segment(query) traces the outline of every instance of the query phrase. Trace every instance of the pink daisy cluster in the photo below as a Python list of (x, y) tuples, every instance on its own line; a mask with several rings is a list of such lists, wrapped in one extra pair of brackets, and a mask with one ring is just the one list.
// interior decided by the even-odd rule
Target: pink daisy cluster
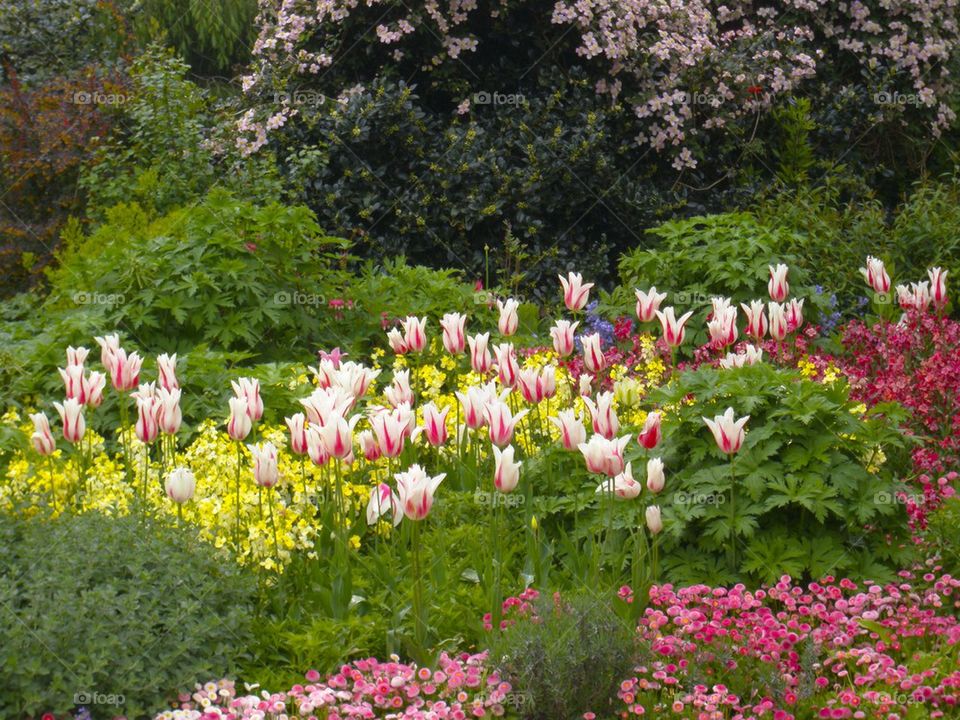
[(197, 686), (196, 692), (182, 694), (177, 708), (157, 715), (155, 720), (286, 720), (294, 718), (305, 720), (366, 720), (374, 718), (406, 718), (410, 720), (461, 720), (504, 715), (512, 699), (510, 684), (502, 681), (486, 664), (486, 655), (464, 653), (454, 656), (444, 653), (439, 658), (436, 669), (401, 663), (395, 655), (385, 662), (372, 658), (354, 661), (324, 679), (315, 669), (306, 673), (306, 684), (298, 684), (285, 693), (265, 692), (236, 696), (234, 683), (224, 681)]

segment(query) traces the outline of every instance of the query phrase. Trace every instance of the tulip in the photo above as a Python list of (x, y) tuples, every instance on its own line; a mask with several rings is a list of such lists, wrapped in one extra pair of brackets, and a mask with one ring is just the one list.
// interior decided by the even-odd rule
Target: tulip
[(866, 267), (860, 268), (860, 272), (863, 276), (869, 286), (877, 293), (884, 294), (890, 291), (891, 280), (885, 268), (883, 261), (869, 255), (866, 260)]
[(729, 455), (737, 453), (742, 446), (745, 436), (744, 426), (751, 416), (745, 416), (739, 419), (735, 419), (733, 407), (727, 409), (723, 415), (715, 416), (713, 420), (703, 417), (704, 421), (710, 429), (720, 450)]
[(402, 403), (406, 403), (412, 405), (414, 401), (414, 397), (410, 382), (410, 369), (395, 371), (392, 382), (392, 386), (385, 389), (385, 394), (389, 403), (394, 407)]
[(352, 394), (337, 385), (324, 389), (317, 389), (307, 398), (301, 399), (300, 402), (306, 410), (307, 418), (310, 423), (319, 426), (324, 425), (330, 416), (344, 416), (354, 404), (354, 398)]
[(349, 421), (342, 416), (331, 416), (326, 424), (319, 428), (325, 449), (330, 456), (339, 459), (344, 459), (352, 452), (353, 430), (360, 419), (361, 415), (354, 415)]
[(412, 438), (416, 427), (416, 415), (408, 403), (401, 403), (394, 409), (403, 428), (403, 433), (406, 438)]
[(465, 331), (466, 316), (458, 313), (446, 313), (440, 322), (443, 332), (443, 344), (448, 353), (455, 355), (463, 353), (466, 344)]
[(516, 384), (519, 371), (519, 366), (517, 362), (514, 347), (511, 343), (502, 343), (494, 346), (494, 352), (499, 380), (501, 385), (506, 388), (511, 388)]
[(246, 399), (242, 397), (234, 397), (229, 399), (230, 415), (227, 425), (227, 431), (229, 436), (236, 441), (241, 441), (246, 438), (252, 428), (252, 423), (249, 416)]
[(103, 393), (106, 383), (106, 375), (97, 371), (92, 371), (83, 379), (83, 393), (86, 399), (87, 407), (96, 408), (102, 404), (103, 398)]
[(619, 439), (609, 440), (600, 435), (594, 434), (587, 443), (581, 443), (578, 447), (583, 455), (589, 472), (600, 473), (613, 477), (621, 473), (624, 469), (623, 452), (631, 436), (625, 436)]
[(749, 306), (745, 304), (740, 304), (747, 318), (747, 325), (745, 329), (746, 333), (758, 340), (762, 340), (767, 331), (768, 325), (764, 312), (763, 301), (759, 300), (753, 300)]
[(553, 346), (555, 350), (560, 357), (567, 357), (572, 353), (575, 347), (574, 334), (579, 322), (572, 322), (565, 320), (558, 320), (550, 330), (550, 333), (553, 340)]
[(940, 267), (936, 267), (927, 270), (928, 273), (932, 298), (934, 303), (938, 308), (946, 305), (948, 298), (946, 284), (946, 279), (949, 271), (942, 270)]
[(743, 352), (737, 353), (728, 353), (726, 357), (720, 360), (720, 367), (726, 369), (741, 368), (748, 365), (753, 365), (762, 360), (763, 350), (747, 343)]
[(576, 415), (573, 409), (560, 411), (556, 417), (551, 416), (547, 419), (558, 428), (560, 432), (560, 438), (562, 446), (569, 451), (577, 450), (586, 440), (586, 430), (582, 422), (580, 417)]
[(185, 503), (194, 497), (196, 483), (194, 475), (188, 468), (178, 467), (169, 472), (165, 480), (165, 488), (167, 496), (176, 503), (181, 504)]
[(401, 355), (407, 353), (410, 349), (401, 331), (397, 328), (392, 328), (387, 334), (388, 342), (391, 348), (396, 354)]
[(642, 486), (635, 479), (632, 474), (631, 463), (627, 463), (622, 473), (599, 484), (596, 490), (596, 494), (603, 494), (610, 495), (611, 493), (616, 497), (622, 499), (634, 499), (639, 496)]
[(564, 303), (569, 310), (576, 311), (583, 309), (587, 305), (590, 289), (595, 285), (592, 283), (583, 283), (581, 274), (570, 272), (566, 278), (562, 276), (558, 276), (560, 280), (563, 290)]
[(514, 416), (506, 403), (498, 399), (487, 404), (486, 411), (489, 428), (489, 436), (492, 443), (501, 448), (511, 443), (516, 425), (529, 413), (528, 409), (521, 410)]
[(911, 282), (912, 306), (917, 309), (926, 310), (933, 300), (928, 281)]
[(594, 379), (594, 376), (590, 374), (584, 373), (579, 376), (578, 381), (578, 391), (580, 396), (587, 397), (592, 393), (592, 383)]
[(521, 462), (514, 462), (514, 449), (512, 445), (508, 445), (505, 449), (501, 450), (498, 446), (493, 446), (493, 451), (495, 459), (494, 485), (497, 490), (503, 493), (510, 493), (516, 489), (519, 481)]
[(395, 458), (403, 451), (407, 421), (398, 410), (394, 409), (393, 411), (382, 411), (371, 419), (371, 424), (380, 452), (388, 458)]
[(176, 376), (177, 354), (172, 355), (162, 354), (157, 357), (158, 379), (160, 386), (168, 390), (178, 389), (179, 385)]
[(789, 285), (787, 280), (788, 270), (788, 266), (784, 264), (779, 264), (775, 267), (769, 265), (770, 277), (768, 284), (768, 290), (771, 300), (780, 303), (785, 301), (789, 293)]
[(320, 360), (317, 368), (312, 370), (317, 382), (317, 386), (321, 389), (329, 388), (335, 381), (337, 376), (337, 370), (331, 360)]
[(425, 349), (426, 343), (425, 326), (428, 318), (418, 318), (414, 316), (408, 316), (402, 323), (404, 330), (404, 343), (409, 350), (415, 352), (421, 352)]
[(86, 397), (84, 383), (84, 369), (82, 365), (68, 365), (67, 368), (58, 368), (60, 374), (63, 380), (65, 388), (65, 395), (67, 398), (74, 399), (81, 404), (86, 404)]
[(542, 368), (539, 380), (543, 399), (551, 399), (556, 393), (556, 367), (549, 365)]
[(470, 350), (471, 366), (474, 371), (480, 374), (485, 374), (491, 369), (492, 363), (492, 358), (488, 349), (489, 333), (485, 333), (466, 337)]
[(307, 453), (308, 449), (306, 429), (306, 416), (302, 413), (297, 413), (284, 419), (289, 431), (291, 451), (296, 455), (301, 456)]
[(673, 307), (668, 307), (662, 312), (656, 310), (656, 315), (660, 320), (662, 328), (664, 340), (671, 347), (677, 347), (682, 344), (685, 336), (685, 324), (693, 314), (690, 310), (678, 319), (675, 318), (675, 312)]
[(512, 336), (517, 330), (519, 322), (518, 313), (519, 302), (511, 298), (505, 301), (497, 300), (499, 311), (498, 329), (501, 335), (508, 336)]
[(85, 422), (83, 414), (83, 405), (73, 398), (67, 398), (63, 404), (58, 403), (54, 403), (54, 406), (57, 410), (60, 416), (63, 428), (63, 433), (64, 437), (67, 441), (75, 444), (81, 442), (85, 432)]
[(661, 421), (661, 414), (655, 411), (647, 414), (643, 427), (638, 435), (637, 440), (640, 445), (648, 450), (655, 448), (660, 442), (662, 438)]
[(373, 431), (369, 429), (365, 429), (357, 435), (357, 442), (366, 460), (370, 462), (374, 462), (381, 457), (381, 452)]
[(247, 411), (250, 417), (253, 422), (260, 420), (263, 414), (264, 408), (263, 402), (260, 395), (260, 388), (258, 379), (241, 377), (236, 381), (231, 381), (235, 396), (245, 398), (247, 402)]
[[(351, 361), (341, 363), (330, 372), (324, 366), (323, 371), (329, 379), (328, 386), (340, 388), (345, 394), (351, 397), (350, 403), (351, 407), (355, 399), (364, 396), (374, 380), (380, 375), (381, 371), (372, 369)], [(321, 365), (333, 366), (331, 360), (322, 360)]]
[(270, 441), (257, 445), (247, 445), (253, 460), (253, 472), (255, 483), (259, 486), (265, 488), (272, 488), (279, 482), (278, 453), (276, 448)]
[(391, 515), (393, 525), (397, 526), (402, 521), (403, 515), (400, 508), (400, 502), (396, 493), (385, 483), (380, 483), (377, 487), (372, 488), (366, 510), (366, 517), (368, 525), (374, 525), (389, 512)]
[(429, 444), (435, 447), (439, 447), (445, 444), (448, 438), (448, 432), (446, 424), (446, 417), (450, 408), (446, 406), (441, 412), (432, 401), (423, 407), (423, 425), (422, 430), (426, 437)]
[(737, 322), (737, 311), (735, 307), (725, 306), (714, 312), (712, 319), (708, 323), (708, 330), (713, 346), (717, 348), (723, 348), (734, 343), (738, 337)]
[(536, 404), (540, 402), (544, 399), (544, 394), (540, 372), (537, 368), (526, 368), (519, 371), (517, 379), (521, 394), (525, 401), (532, 404)]
[(101, 349), (101, 364), (109, 370), (110, 364), (110, 356), (120, 348), (120, 342), (118, 334), (103, 336), (97, 336), (95, 339)]
[(788, 332), (798, 329), (803, 323), (803, 307), (804, 299), (800, 299), (792, 298), (786, 307), (786, 319)]
[(612, 440), (619, 430), (619, 421), (613, 406), (613, 392), (598, 393), (596, 404), (591, 398), (584, 398), (584, 401), (591, 413), (593, 430), (607, 439)]
[(313, 463), (319, 467), (325, 466), (329, 460), (330, 456), (325, 447), (320, 427), (312, 424), (306, 428), (307, 450), (308, 455)]
[(667, 297), (667, 293), (658, 293), (655, 286), (651, 286), (648, 292), (644, 292), (639, 290), (635, 290), (635, 294), (637, 299), (636, 310), (636, 316), (640, 322), (652, 322), (656, 317), (661, 304)]
[(148, 399), (156, 397), (156, 389), (154, 381), (140, 384), (136, 391), (131, 393), (131, 397), (135, 399)]
[(654, 505), (646, 508), (645, 513), (645, 518), (647, 527), (651, 534), (655, 535), (661, 533), (663, 526), (660, 507)]
[(785, 338), (788, 332), (788, 324), (787, 317), (784, 305), (772, 301), (768, 303), (769, 329), (770, 335), (774, 340), (781, 341)]
[(593, 333), (593, 334), (581, 336), (581, 344), (583, 349), (584, 365), (588, 371), (595, 374), (603, 370), (606, 365), (606, 360), (603, 352), (601, 348), (601, 339), (599, 333)]
[(115, 389), (122, 392), (130, 391), (138, 385), (140, 372), (143, 361), (135, 351), (128, 356), (124, 348), (119, 348), (111, 352), (108, 358), (107, 368), (111, 375), (111, 380)]
[(182, 414), (180, 406), (181, 392), (179, 388), (169, 389), (162, 387), (157, 390), (156, 401), (159, 430), (168, 435), (172, 435), (179, 431), (182, 421)]
[(143, 396), (137, 397), (137, 410), (138, 416), (135, 427), (135, 432), (138, 439), (142, 442), (148, 444), (153, 442), (158, 437), (160, 429), (158, 420), (161, 409), (159, 399), (154, 395)]
[(66, 351), (68, 367), (76, 365), (83, 366), (90, 351), (85, 347), (75, 347), (69, 346)]
[(651, 458), (647, 464), (647, 479), (646, 484), (649, 491), (655, 494), (661, 492), (665, 485), (665, 480), (664, 465), (661, 458)]
[(34, 425), (34, 432), (31, 436), (31, 441), (34, 447), (39, 454), (45, 456), (49, 456), (54, 452), (56, 445), (55, 440), (51, 431), (48, 418), (44, 412), (38, 412), (29, 416)]
[(445, 472), (431, 478), (419, 465), (414, 464), (405, 472), (396, 473), (398, 499), (405, 515), (409, 520), (420, 521), (427, 517), (433, 505), (435, 492), (445, 477)]

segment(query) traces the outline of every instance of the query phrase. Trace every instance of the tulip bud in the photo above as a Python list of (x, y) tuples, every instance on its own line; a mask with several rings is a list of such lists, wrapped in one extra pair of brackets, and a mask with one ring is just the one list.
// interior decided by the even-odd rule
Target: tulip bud
[(485, 374), (491, 369), (492, 363), (492, 358), (488, 349), (489, 333), (484, 333), (473, 336), (468, 336), (467, 340), (470, 350), (471, 365), (474, 371), (480, 374)]
[(407, 353), (409, 350), (403, 335), (398, 328), (392, 328), (387, 334), (388, 342), (392, 350), (399, 355)]
[(257, 445), (247, 445), (253, 460), (253, 471), (255, 483), (261, 487), (268, 488), (274, 487), (279, 482), (278, 457), (277, 450), (272, 443), (268, 442)]
[(120, 348), (120, 342), (118, 334), (103, 336), (97, 336), (95, 339), (101, 349), (101, 364), (109, 370), (111, 364), (110, 359), (111, 355)]
[(359, 433), (357, 437), (357, 441), (366, 460), (370, 462), (376, 461), (381, 455), (380, 449), (372, 430), (366, 429)]
[(651, 458), (647, 464), (647, 480), (646, 484), (648, 489), (655, 494), (661, 492), (665, 485), (665, 480), (664, 465), (661, 458)]
[(583, 349), (584, 365), (588, 371), (595, 374), (603, 370), (606, 365), (606, 360), (603, 352), (601, 348), (601, 339), (599, 333), (581, 336), (581, 344)]
[(584, 402), (591, 412), (594, 432), (601, 435), (609, 440), (613, 439), (619, 431), (619, 421), (613, 405), (613, 392), (598, 393), (596, 403), (590, 398), (584, 398)]
[(500, 399), (487, 404), (486, 411), (490, 439), (493, 444), (501, 448), (511, 443), (516, 425), (528, 414), (529, 410), (525, 408), (513, 416), (508, 405)]
[(443, 332), (442, 338), (445, 349), (452, 355), (458, 355), (463, 353), (466, 344), (465, 331), (466, 316), (456, 313), (447, 313), (440, 322)]
[(877, 293), (884, 294), (890, 291), (891, 279), (885, 268), (883, 261), (872, 256), (868, 256), (866, 262), (866, 267), (860, 268), (860, 272), (870, 287)]
[(496, 361), (498, 376), (501, 385), (506, 388), (511, 388), (516, 384), (518, 374), (520, 370), (517, 362), (513, 345), (509, 343), (503, 343), (494, 347), (494, 354)]
[(395, 458), (403, 451), (407, 421), (401, 414), (399, 410), (395, 409), (391, 411), (382, 411), (372, 418), (371, 425), (376, 437), (378, 446), (381, 453), (388, 458)]
[(768, 325), (767, 320), (764, 314), (764, 308), (762, 300), (753, 300), (749, 306), (745, 304), (740, 304), (747, 318), (747, 326), (744, 332), (758, 340), (762, 340), (767, 331)]
[(655, 535), (661, 532), (663, 528), (663, 524), (661, 516), (660, 506), (649, 506), (645, 512), (645, 516), (647, 527), (651, 534)]
[(83, 366), (90, 351), (85, 347), (76, 347), (69, 346), (66, 351), (68, 367), (76, 365)]
[(247, 403), (247, 412), (252, 422), (260, 420), (263, 414), (264, 408), (263, 402), (260, 395), (260, 388), (258, 379), (241, 377), (236, 381), (231, 382), (236, 397), (241, 398), (245, 398)]
[(650, 290), (645, 293), (639, 290), (635, 290), (635, 294), (637, 299), (636, 310), (636, 316), (641, 323), (650, 322), (656, 318), (661, 304), (667, 297), (667, 293), (658, 293), (655, 286), (651, 286)]
[(190, 500), (194, 496), (196, 484), (195, 478), (192, 472), (188, 468), (178, 467), (168, 473), (165, 482), (165, 488), (167, 496), (176, 503), (182, 504)]
[(329, 418), (327, 423), (319, 429), (327, 452), (332, 458), (345, 459), (352, 451), (353, 435), (353, 430), (360, 418), (360, 415), (354, 415), (348, 422), (343, 416), (333, 416)]
[(137, 398), (137, 408), (138, 416), (135, 427), (135, 432), (138, 439), (142, 442), (148, 444), (153, 442), (159, 436), (159, 424), (158, 419), (161, 409), (159, 401), (156, 396), (150, 395), (148, 396), (142, 396)]
[(67, 398), (63, 404), (58, 403), (54, 403), (54, 407), (56, 408), (61, 419), (64, 437), (67, 441), (75, 444), (81, 442), (85, 431), (85, 422), (83, 414), (83, 405), (73, 398)]
[(285, 417), (285, 421), (290, 435), (290, 443), (291, 451), (296, 455), (302, 456), (308, 452), (308, 448), (306, 432), (306, 419), (303, 413), (297, 413), (289, 417)]
[(570, 272), (566, 278), (558, 275), (563, 289), (563, 296), (565, 305), (569, 310), (574, 311), (583, 309), (587, 305), (590, 289), (595, 285), (592, 283), (583, 283), (581, 274)]
[(784, 264), (779, 264), (775, 267), (769, 265), (770, 277), (768, 284), (768, 290), (771, 300), (778, 303), (783, 303), (786, 299), (789, 293), (789, 285), (787, 281), (788, 270), (788, 266)]
[(519, 302), (512, 298), (505, 301), (497, 300), (500, 313), (498, 324), (498, 329), (501, 335), (508, 336), (512, 336), (517, 330), (519, 321), (518, 316)]
[(785, 338), (788, 332), (788, 323), (784, 305), (772, 301), (768, 303), (769, 329), (770, 335), (774, 340), (781, 341)]
[(428, 318), (418, 318), (413, 316), (409, 316), (403, 321), (404, 335), (404, 343), (409, 350), (415, 352), (422, 352), (426, 346), (425, 326)]
[(502, 450), (498, 446), (493, 446), (493, 451), (495, 459), (495, 465), (494, 484), (497, 490), (504, 493), (510, 493), (514, 491), (518, 485), (521, 462), (514, 462), (514, 449), (511, 444)]
[(943, 270), (939, 267), (928, 269), (928, 273), (932, 298), (935, 305), (939, 308), (947, 304), (948, 299), (946, 281), (948, 271)]
[(646, 418), (644, 425), (638, 436), (637, 440), (640, 445), (646, 449), (650, 450), (656, 447), (662, 439), (661, 420), (661, 416), (659, 412), (654, 411), (649, 413)]
[(432, 507), (436, 490), (445, 477), (445, 472), (433, 477), (428, 476), (421, 466), (415, 464), (405, 472), (395, 473), (397, 484), (397, 495), (405, 516), (410, 520), (419, 521), (427, 517)]
[(448, 433), (446, 425), (446, 418), (450, 408), (446, 407), (441, 412), (432, 401), (423, 407), (423, 431), (429, 444), (435, 447), (439, 447), (445, 444), (448, 438)]
[(238, 441), (245, 439), (252, 429), (252, 422), (249, 415), (246, 398), (242, 397), (233, 397), (229, 399), (230, 415), (227, 425), (227, 432), (232, 439)]
[(34, 432), (31, 436), (31, 442), (38, 453), (43, 456), (49, 456), (54, 452), (56, 445), (55, 440), (51, 431), (48, 418), (44, 413), (40, 412), (29, 415), (34, 425)]
[(162, 432), (168, 435), (173, 435), (178, 431), (182, 422), (182, 415), (180, 404), (181, 392), (179, 388), (173, 388), (171, 391), (164, 387), (157, 389), (158, 421), (159, 427)]
[(402, 403), (406, 403), (412, 405), (414, 401), (414, 397), (410, 382), (410, 369), (395, 370), (391, 387), (386, 388), (384, 392), (391, 406), (396, 407)]
[(558, 428), (560, 432), (560, 438), (562, 446), (569, 451), (577, 450), (581, 444), (586, 442), (586, 430), (580, 418), (576, 416), (573, 409), (569, 409), (559, 412), (557, 417), (551, 416), (547, 419)]
[(381, 483), (376, 487), (372, 488), (368, 502), (366, 513), (367, 525), (374, 525), (389, 512), (391, 514), (393, 525), (397, 526), (402, 520), (403, 514), (400, 508), (400, 502), (398, 497), (386, 483)]
[(673, 307), (668, 307), (663, 311), (657, 311), (656, 315), (660, 319), (664, 341), (671, 347), (677, 347), (682, 344), (685, 336), (685, 324), (692, 315), (692, 311), (689, 311), (679, 318), (675, 318), (675, 312)]
[(103, 398), (103, 393), (106, 383), (106, 375), (97, 371), (92, 371), (84, 378), (83, 383), (84, 388), (83, 393), (86, 399), (86, 405), (91, 408), (97, 408), (102, 404)]
[(161, 387), (167, 390), (172, 390), (180, 388), (178, 382), (176, 375), (177, 355), (162, 354), (157, 357), (158, 381)]
[(723, 415), (715, 416), (713, 420), (702, 418), (710, 429), (720, 450), (727, 454), (733, 454), (739, 451), (745, 438), (744, 426), (751, 416), (745, 416), (739, 419), (735, 418), (733, 407), (727, 409)]
[(555, 350), (560, 357), (567, 357), (575, 350), (575, 330), (580, 322), (570, 322), (566, 320), (558, 320), (554, 326), (550, 329), (550, 333), (553, 340), (553, 346)]

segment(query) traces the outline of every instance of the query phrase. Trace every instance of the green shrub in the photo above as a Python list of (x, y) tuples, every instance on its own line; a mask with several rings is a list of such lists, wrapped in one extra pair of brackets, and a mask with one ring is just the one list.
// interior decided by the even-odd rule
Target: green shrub
[[(798, 241), (789, 230), (760, 223), (753, 215), (746, 213), (729, 213), (668, 222), (647, 231), (652, 247), (626, 252), (619, 260), (620, 285), (608, 300), (615, 311), (633, 315), (634, 288), (647, 289), (652, 285), (669, 293), (664, 305), (674, 305), (679, 312), (708, 308), (712, 296), (728, 296), (737, 304), (759, 298), (768, 300), (769, 266), (781, 263), (789, 264), (790, 297), (805, 298), (804, 310), (808, 318), (814, 319), (818, 311), (826, 309), (826, 301), (813, 287), (815, 280), (807, 269), (800, 266), (786, 247)], [(692, 342), (699, 344), (706, 338), (705, 330), (698, 328)]]
[(325, 303), (330, 289), (340, 284), (331, 262), (345, 246), (344, 241), (324, 235), (308, 208), (275, 204), (261, 206), (239, 201), (220, 189), (212, 191), (199, 204), (169, 213), (152, 221), (139, 204), (121, 205), (108, 211), (106, 222), (87, 237), (75, 227), (67, 234), (60, 267), (50, 273), (51, 293), (44, 307), (58, 309), (90, 304), (107, 306), (105, 330), (117, 329), (129, 334), (142, 351), (174, 351), (205, 342), (217, 349), (249, 351), (270, 359), (278, 354), (289, 360), (289, 348), (308, 346), (332, 320)]
[(49, 519), (0, 516), (0, 715), (13, 718), (52, 712), (59, 716), (85, 705), (95, 718), (147, 716), (182, 689), (191, 687), (197, 678), (223, 676), (246, 648), (255, 582), (238, 571), (234, 562), (195, 537), (193, 531), (159, 525), (136, 517), (112, 518), (93, 513)]
[[(902, 435), (895, 429), (904, 412), (897, 405), (879, 405), (863, 419), (844, 381), (816, 382), (802, 378), (796, 371), (761, 363), (735, 370), (705, 368), (681, 374), (675, 382), (654, 392), (652, 398), (670, 408), (664, 419), (662, 454), (668, 471), (667, 487), (661, 498), (664, 512), (663, 557), (668, 578), (679, 583), (725, 582), (746, 577), (754, 581), (773, 582), (782, 574), (818, 579), (827, 574), (878, 579), (889, 577), (912, 558), (903, 544), (907, 526), (904, 506), (895, 500), (909, 462)], [(744, 445), (731, 464), (718, 448), (703, 418), (722, 414), (727, 407), (733, 407), (737, 417), (749, 415)], [(737, 550), (736, 566), (725, 562), (733, 511)]]
[(637, 657), (636, 634), (631, 625), (617, 616), (609, 603), (592, 594), (582, 592), (563, 597), (559, 604), (549, 595), (540, 599), (536, 607), (537, 621), (521, 620), (507, 629), (492, 642), (491, 661), (511, 684), (523, 717), (529, 720), (572, 720), (589, 711), (600, 717), (611, 717), (619, 683), (628, 676)]
[[(167, 48), (152, 46), (134, 60), (130, 68), (131, 86), (126, 94), (127, 100), (115, 109), (118, 122), (114, 131), (105, 137), (81, 175), (80, 186), (87, 195), (87, 216), (101, 223), (108, 209), (120, 204), (135, 201), (152, 217), (197, 200), (214, 186), (228, 189), (240, 198), (262, 202), (275, 201), (279, 195), (279, 182), (274, 179), (274, 167), (269, 157), (241, 160), (222, 136), (224, 128), (217, 123), (221, 107), (206, 92), (187, 78), (189, 66)], [(204, 12), (210, 15), (210, 9), (204, 5)]]

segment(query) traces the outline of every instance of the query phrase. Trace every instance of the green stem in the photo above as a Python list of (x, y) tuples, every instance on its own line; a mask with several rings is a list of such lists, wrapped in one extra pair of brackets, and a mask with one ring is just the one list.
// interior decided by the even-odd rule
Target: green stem
[(52, 455), (48, 455), (47, 460), (50, 489), (53, 508), (54, 513), (57, 514), (57, 498), (54, 478), (53, 463)]
[(345, 513), (343, 499), (342, 486), (341, 459), (335, 458), (336, 506), (338, 515), (337, 526), (338, 524), (339, 552), (341, 563), (341, 569), (345, 568), (347, 557), (346, 530)]
[(182, 528), (184, 524), (183, 517), (183, 510), (182, 503), (177, 502), (178, 525)]
[(306, 455), (301, 455), (300, 466), (301, 464), (301, 471), (302, 489), (305, 502), (308, 496), (307, 492), (306, 467)]
[(237, 556), (241, 556), (240, 536), (241, 534), (241, 508), (240, 491), (242, 458), (242, 450), (240, 441), (236, 441), (236, 453), (237, 459), (235, 481), (235, 498), (236, 502), (235, 513), (235, 528), (234, 537)]
[(731, 494), (730, 521), (730, 541), (728, 553), (729, 555), (730, 568), (733, 573), (736, 573), (737, 563), (736, 540), (736, 534), (735, 530), (736, 524), (736, 501), (737, 497), (736, 486), (734, 458), (734, 454), (730, 454)]
[(280, 565), (280, 558), (276, 525), (275, 520), (273, 494), (272, 490), (268, 492), (268, 501), (269, 517), (271, 524), (274, 548), (278, 569)]
[(491, 612), (491, 625), (495, 634), (499, 632), (502, 608), (500, 599), (501, 571), (501, 540), (499, 536), (498, 491), (494, 488), (490, 495), (491, 501)]
[(422, 655), (425, 648), (426, 625), (423, 613), (422, 580), (420, 554), (420, 536), (419, 521), (413, 521), (412, 536), (412, 556), (414, 579), (413, 595), (414, 617), (414, 627), (415, 643), (418, 654)]

